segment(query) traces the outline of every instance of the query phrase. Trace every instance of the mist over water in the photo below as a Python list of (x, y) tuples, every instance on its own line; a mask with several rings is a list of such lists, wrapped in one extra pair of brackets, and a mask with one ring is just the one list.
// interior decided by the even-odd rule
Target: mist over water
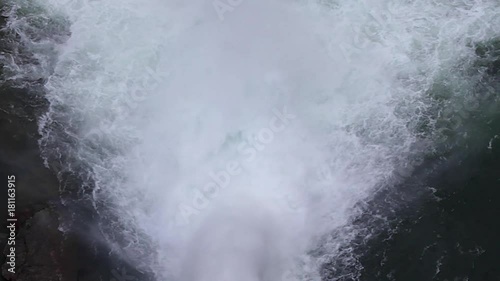
[[(107, 1), (51, 0), (43, 2), (45, 16), (70, 22), (70, 35), (64, 43), (54, 40), (47, 43), (48, 49), (36, 48), (39, 54), (52, 54), (45, 86), (52, 109), (40, 120), (41, 140), (48, 163), (59, 163), (64, 171), (79, 173), (92, 189), (92, 202), (103, 218), (101, 227), (111, 247), (133, 263), (154, 273), (158, 280), (196, 281), (319, 280), (319, 265), (337, 256), (340, 248), (347, 246), (357, 230), (350, 226), (352, 219), (364, 211), (359, 203), (371, 199), (380, 188), (391, 185), (396, 173), (402, 169), (409, 173), (423, 155), (437, 146), (431, 121), (426, 135), (416, 129), (433, 106), (426, 96), (437, 76), (449, 74), (459, 59), (466, 63), (473, 60), (472, 44), (498, 36), (500, 4), (495, 1), (325, 1), (243, 0), (222, 6), (210, 1), (111, 0)], [(18, 24), (20, 34), (34, 25), (13, 20)], [(319, 248), (323, 254), (311, 254)]]

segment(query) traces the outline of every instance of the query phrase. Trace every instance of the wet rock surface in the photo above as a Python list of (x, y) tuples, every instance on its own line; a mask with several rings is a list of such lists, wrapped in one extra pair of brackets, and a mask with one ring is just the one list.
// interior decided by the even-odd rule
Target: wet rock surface
[[(37, 140), (38, 136), (37, 122), (36, 117), (46, 106), (43, 98), (28, 91), (14, 87), (10, 87), (4, 83), (0, 88), (0, 177), (4, 183), (0, 197), (2, 209), (0, 213), (0, 236), (7, 237), (7, 175), (14, 175), (16, 179), (16, 212), (18, 235), (29, 233), (26, 224), (34, 216), (49, 205), (59, 201), (59, 184), (54, 174), (44, 166), (43, 161), (40, 156)], [(22, 269), (27, 253), (25, 243), (16, 243), (16, 268)], [(2, 239), (2, 249), (7, 241)], [(3, 275), (8, 280), (13, 276)], [(16, 280), (29, 280), (20, 278)]]
[[(49, 202), (58, 200), (59, 191), (57, 179), (53, 173), (45, 167), (41, 158), (37, 142), (38, 137), (36, 118), (39, 112), (43, 110), (45, 106), (41, 98), (20, 89), (0, 87), (0, 169), (2, 172), (2, 177), (6, 182), (7, 175), (14, 175), (16, 178), (17, 207), (18, 215), (25, 212), (35, 211), (40, 209)], [(1, 212), (0, 217), (3, 229), (5, 225), (7, 212)], [(6, 201), (7, 192), (3, 192), (0, 196)]]
[[(0, 214), (0, 243), (4, 254), (1, 259), (3, 280), (84, 280), (79, 277), (90, 271), (93, 275), (92, 280), (98, 280), (94, 264), (96, 257), (81, 257), (89, 254), (92, 250), (90, 245), (86, 245), (74, 234), (66, 234), (60, 231), (60, 215), (67, 210), (60, 204), (59, 191), (59, 181), (52, 171), (45, 167), (40, 155), (37, 140), (39, 138), (37, 126), (37, 116), (46, 109), (46, 103), (42, 97), (25, 90), (3, 85), (0, 89), (0, 175), (6, 188), (7, 183), (7, 175), (14, 175), (16, 179), (16, 205), (17, 231), (15, 248), (16, 252), (16, 269), (14, 274), (7, 271), (8, 265), (4, 263), (10, 246), (6, 245), (8, 236), (7, 221), (7, 194), (6, 189), (0, 195), (2, 210)], [(101, 277), (102, 280), (110, 280), (105, 278)], [(106, 275), (110, 270), (105, 270)]]
[[(62, 205), (59, 190), (60, 183), (54, 172), (46, 168), (40, 154), (38, 143), (40, 136), (38, 132), (37, 119), (47, 108), (47, 103), (41, 94), (4, 83), (0, 87), (0, 177), (4, 183), (0, 197), (2, 209), (0, 213), (0, 247), (4, 250), (0, 261), (3, 265), (0, 280), (37, 281), (62, 281), (131, 280), (133, 270), (120, 263), (120, 259), (110, 256), (109, 251), (105, 245), (96, 241), (103, 241), (98, 231), (92, 230), (92, 212), (87, 207), (76, 204)], [(5, 257), (10, 246), (6, 245), (8, 236), (7, 221), (7, 175), (16, 175), (16, 233), (16, 268), (15, 273), (8, 272)], [(62, 232), (61, 225), (70, 220), (74, 221), (65, 224), (71, 226)]]
[[(71, 207), (62, 205), (59, 190), (59, 181), (54, 172), (45, 167), (39, 151), (38, 142), (37, 116), (46, 110), (46, 104), (43, 97), (26, 90), (7, 86), (5, 84), (0, 87), (0, 175), (5, 187), (0, 194), (2, 210), (0, 214), (0, 247), (4, 250), (0, 261), (3, 265), (0, 280), (39, 281), (101, 280), (106, 281), (111, 280), (114, 270), (121, 270), (118, 259), (111, 258), (106, 247), (95, 242), (99, 240), (99, 232), (93, 231), (95, 237), (85, 237), (90, 226), (90, 221), (73, 221), (74, 229), (67, 229), (66, 233), (60, 230), (63, 220), (81, 217)], [(7, 221), (7, 175), (16, 175), (16, 225), (17, 229), (15, 249), (16, 250), (15, 273), (8, 272), (5, 257), (10, 246), (6, 245), (8, 236)]]
[[(0, 249), (3, 253), (0, 257), (1, 272), (0, 280), (35, 281), (122, 281), (149, 280), (143, 273), (134, 270), (134, 265), (124, 263), (121, 258), (112, 254), (96, 225), (98, 217), (88, 200), (79, 200), (78, 192), (82, 184), (77, 177), (63, 173), (56, 175), (55, 168), (65, 163), (51, 163), (51, 167), (47, 168), (42, 158), (38, 142), (41, 137), (38, 130), (38, 120), (48, 109), (48, 102), (44, 97), (43, 79), (38, 76), (20, 79), (12, 77), (12, 66), (27, 64), (37, 68), (37, 62), (20, 42), (17, 34), (6, 27), (7, 20), (5, 14), (0, 16), (0, 180), (0, 207)], [(14, 175), (16, 179), (16, 242), (15, 246), (16, 258), (15, 273), (9, 272), (5, 259), (11, 246), (7, 245), (9, 235), (7, 227), (7, 175)], [(32, 33), (36, 38), (50, 34), (55, 36), (59, 34), (48, 29), (47, 34)], [(5, 11), (5, 2), (0, 0), (0, 9)], [(8, 66), (3, 64), (10, 59), (16, 62)], [(63, 33), (60, 41), (69, 34)], [(63, 185), (65, 192), (60, 192)]]

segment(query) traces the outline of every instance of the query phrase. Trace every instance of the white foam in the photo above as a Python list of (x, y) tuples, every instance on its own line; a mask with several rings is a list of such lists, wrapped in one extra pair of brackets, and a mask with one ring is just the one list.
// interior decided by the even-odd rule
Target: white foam
[[(72, 23), (71, 36), (61, 49), (55, 71), (46, 85), (52, 107), (43, 124), (49, 132), (54, 121), (63, 123), (68, 132), (81, 140), (71, 151), (75, 158), (90, 165), (96, 202), (103, 202), (119, 216), (122, 226), (113, 230), (123, 232), (129, 243), (125, 250), (135, 262), (147, 264), (162, 281), (167, 276), (179, 281), (226, 280), (274, 280), (283, 275), (285, 279), (318, 280), (317, 267), (352, 237), (346, 230), (322, 245), (328, 254), (314, 259), (306, 257), (323, 235), (346, 226), (357, 212), (356, 203), (369, 199), (379, 185), (389, 178), (397, 166), (419, 151), (411, 151), (418, 139), (412, 130), (415, 109), (428, 106), (420, 101), (432, 81), (435, 72), (469, 51), (466, 41), (489, 39), (498, 29), (498, 4), (493, 1), (450, 1), (440, 5), (425, 1), (406, 3), (387, 1), (332, 1), (327, 5), (311, 1), (243, 0), (220, 18), (211, 1), (111, 0), (107, 1), (49, 0), (46, 5), (67, 16)], [(291, 116), (281, 121), (283, 110)]]

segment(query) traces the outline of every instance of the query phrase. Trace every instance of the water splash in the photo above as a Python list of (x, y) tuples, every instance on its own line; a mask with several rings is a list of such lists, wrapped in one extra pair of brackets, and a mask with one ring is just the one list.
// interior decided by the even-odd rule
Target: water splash
[[(222, 20), (212, 1), (120, 1), (50, 0), (43, 3), (47, 10), (64, 16), (71, 24), (71, 35), (51, 58), (55, 62), (45, 85), (51, 109), (42, 119), (43, 145), (50, 163), (60, 163), (59, 169), (79, 174), (91, 191), (93, 203), (103, 220), (101, 227), (111, 245), (137, 264), (153, 271), (160, 281), (168, 277), (179, 281), (244, 279), (249, 280), (319, 280), (319, 265), (333, 258), (354, 259), (346, 249), (360, 227), (352, 227), (352, 219), (365, 211), (360, 205), (393, 180), (394, 174), (409, 175), (420, 156), (434, 145), (434, 138), (417, 130), (434, 104), (426, 95), (438, 77), (460, 58), (473, 58), (470, 42), (485, 41), (497, 35), (499, 4), (494, 1), (423, 1), (403, 3), (392, 1), (232, 1)], [(276, 111), (285, 108), (295, 117), (288, 120), (276, 119)], [(284, 129), (272, 130), (271, 124)]]

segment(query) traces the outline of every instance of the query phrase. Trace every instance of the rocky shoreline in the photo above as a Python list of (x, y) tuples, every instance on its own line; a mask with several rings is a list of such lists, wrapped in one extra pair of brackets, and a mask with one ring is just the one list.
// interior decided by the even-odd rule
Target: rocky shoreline
[[(93, 210), (84, 204), (74, 200), (78, 195), (67, 193), (61, 194), (60, 189), (61, 183), (75, 185), (69, 190), (78, 190), (79, 183), (64, 176), (57, 176), (55, 172), (44, 165), (39, 146), (38, 118), (48, 109), (48, 102), (44, 97), (42, 80), (21, 82), (5, 79), (5, 66), (0, 63), (0, 175), (6, 186), (0, 194), (0, 201), (5, 208), (0, 213), (0, 248), (4, 250), (0, 260), (2, 267), (0, 281), (12, 280), (23, 281), (98, 281), (126, 281), (145, 280), (143, 276), (110, 252), (96, 228)], [(16, 179), (16, 206), (15, 273), (9, 272), (6, 257), (9, 251), (7, 221), (7, 175), (14, 175)], [(25, 57), (13, 39), (3, 28), (0, 32), (0, 56), (5, 57)], [(0, 27), (5, 27), (6, 19), (3, 15), (0, 19)]]
[[(60, 227), (62, 218), (69, 210), (61, 204), (58, 179), (52, 171), (45, 167), (39, 151), (38, 138), (37, 116), (46, 109), (46, 102), (43, 97), (28, 90), (3, 85), (0, 89), (0, 134), (0, 171), (4, 179), (11, 174), (16, 176), (16, 215), (17, 221), (16, 250), (16, 270), (15, 274), (8, 272), (5, 262), (5, 256), (8, 250), (6, 246), (7, 238), (7, 213), (5, 208), (0, 214), (0, 241), (4, 254), (1, 259), (2, 265), (2, 280), (45, 280), (49, 281), (56, 280), (111, 280), (109, 268), (99, 268), (99, 264), (109, 267), (109, 263), (103, 263), (103, 254), (99, 254), (98, 247), (83, 239), (74, 231), (61, 232)], [(0, 198), (6, 207), (7, 197), (7, 192), (2, 192)]]
[[(16, 239), (16, 274), (7, 271), (8, 267), (5, 257), (8, 253), (7, 209), (0, 211), (0, 246), (4, 251), (0, 258), (2, 269), (0, 280), (35, 281), (124, 281), (145, 280), (150, 279), (110, 252), (96, 226), (96, 215), (92, 208), (86, 205), (85, 201), (77, 201), (77, 195), (70, 192), (60, 193), (61, 183), (75, 185), (66, 190), (78, 190), (79, 182), (66, 176), (56, 176), (56, 173), (45, 166), (39, 148), (38, 117), (47, 110), (47, 103), (41, 90), (41, 83), (31, 85), (30, 89), (16, 87), (3, 82), (0, 86), (0, 175), (7, 185), (7, 175), (16, 175), (16, 216), (17, 220)], [(7, 206), (7, 191), (0, 193), (0, 201), (4, 202), (1, 206)]]

